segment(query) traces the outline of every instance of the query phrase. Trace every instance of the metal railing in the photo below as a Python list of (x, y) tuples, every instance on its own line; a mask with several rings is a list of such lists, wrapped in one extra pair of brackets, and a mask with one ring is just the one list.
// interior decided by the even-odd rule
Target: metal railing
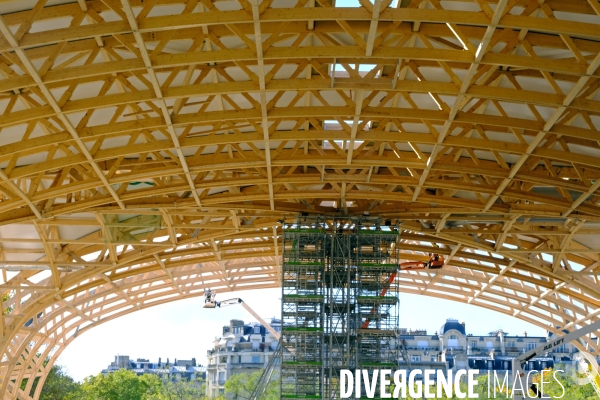
[(264, 365), (263, 361), (259, 363), (233, 363), (229, 364), (230, 368), (262, 368)]

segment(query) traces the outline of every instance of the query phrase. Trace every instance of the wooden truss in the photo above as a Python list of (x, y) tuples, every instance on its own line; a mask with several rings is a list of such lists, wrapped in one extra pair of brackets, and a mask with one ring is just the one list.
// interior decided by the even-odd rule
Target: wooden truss
[[(402, 291), (472, 304), (525, 320), (556, 333), (588, 324), (600, 315), (600, 241), (596, 238), (600, 225), (600, 6), (597, 0), (355, 0), (352, 8), (328, 0), (78, 0), (50, 6), (44, 1), (0, 1), (0, 310), (0, 399), (36, 399), (47, 371), (65, 347), (79, 335), (104, 322), (156, 304), (202, 295), (205, 287), (226, 291), (279, 286), (281, 220), (305, 213), (371, 215), (402, 222), (402, 250), (405, 260), (422, 260), (435, 244), (448, 261), (443, 270), (405, 271), (399, 275)], [(590, 337), (584, 339), (588, 350), (597, 354), (600, 343)]]

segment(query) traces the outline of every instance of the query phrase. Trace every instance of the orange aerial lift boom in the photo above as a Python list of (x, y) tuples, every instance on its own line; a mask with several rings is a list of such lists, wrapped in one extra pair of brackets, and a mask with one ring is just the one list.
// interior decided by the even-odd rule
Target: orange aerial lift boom
[[(445, 264), (445, 260), (443, 256), (436, 253), (429, 253), (430, 258), (427, 262), (417, 261), (404, 262), (399, 264), (399, 269), (402, 270), (431, 269), (437, 269), (441, 268)], [(397, 272), (393, 272), (389, 277), (388, 281), (387, 286), (382, 289), (380, 296), (385, 296), (391, 284), (397, 276)], [(361, 327), (363, 329), (367, 329), (370, 323), (370, 319), (366, 319), (363, 323)], [(373, 314), (376, 312), (376, 308), (374, 307), (371, 313)]]
[(429, 259), (427, 262), (417, 261), (404, 262), (399, 264), (399, 269), (402, 270), (431, 269), (437, 269), (441, 268), (444, 264), (445, 260), (443, 256), (436, 253), (429, 253)]

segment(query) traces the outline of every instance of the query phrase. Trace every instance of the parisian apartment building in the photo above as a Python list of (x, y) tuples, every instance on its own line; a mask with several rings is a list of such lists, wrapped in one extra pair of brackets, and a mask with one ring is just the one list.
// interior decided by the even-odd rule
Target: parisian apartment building
[(176, 380), (183, 379), (187, 380), (206, 379), (206, 367), (197, 364), (195, 358), (188, 360), (181, 360), (174, 359), (172, 360), (159, 358), (157, 362), (153, 362), (148, 359), (137, 358), (135, 361), (126, 355), (117, 355), (114, 360), (107, 368), (102, 370), (103, 374), (111, 373), (121, 369), (129, 370), (134, 372), (138, 375), (149, 374), (159, 375), (162, 378), (167, 378), (171, 380)]
[[(230, 320), (229, 325), (223, 326), (222, 335), (215, 338), (211, 349), (207, 351), (206, 384), (206, 396), (215, 397), (225, 392), (225, 383), (230, 376), (241, 373), (252, 373), (263, 369), (274, 354), (278, 343), (276, 338), (263, 326), (258, 323), (246, 323), (241, 320)], [(281, 332), (281, 320), (272, 318), (270, 324), (277, 332)]]
[[(400, 328), (399, 337), (405, 349), (408, 360), (399, 359), (400, 368), (427, 369), (441, 370), (445, 372), (463, 369), (478, 369), (482, 373), (489, 371), (511, 371), (512, 359), (540, 345), (548, 342), (553, 335), (549, 333), (545, 336), (531, 336), (524, 332), (517, 334), (496, 330), (484, 335), (476, 335), (468, 333), (464, 322), (448, 318), (436, 332), (430, 333), (425, 330)], [(240, 320), (231, 320), (229, 325), (223, 327), (222, 336), (216, 337), (207, 355), (206, 382), (206, 396), (217, 396), (225, 391), (224, 384), (230, 376), (240, 373), (250, 373), (264, 368), (276, 349), (277, 341), (264, 327), (257, 323), (246, 323)], [(571, 365), (572, 357), (579, 351), (572, 343), (566, 343), (539, 357), (530, 360), (525, 366), (525, 370), (539, 370), (553, 367), (558, 364)], [(270, 322), (276, 331), (281, 331), (281, 320), (274, 319)]]
[[(510, 371), (512, 362), (514, 358), (549, 341), (553, 334), (549, 333), (545, 336), (531, 336), (524, 332), (517, 334), (496, 330), (485, 335), (475, 335), (467, 333), (465, 323), (454, 319), (447, 319), (440, 329), (432, 334), (424, 330), (418, 330), (400, 329), (400, 337), (406, 350), (406, 354), (411, 368), (426, 369), (440, 369), (445, 371), (463, 369), (477, 369), (484, 373), (489, 370)], [(572, 357), (579, 351), (572, 343), (567, 343), (556, 348), (540, 357), (529, 360), (525, 366), (525, 370), (539, 370), (553, 367), (557, 364), (571, 365)], [(401, 360), (400, 365), (406, 367), (406, 360)]]

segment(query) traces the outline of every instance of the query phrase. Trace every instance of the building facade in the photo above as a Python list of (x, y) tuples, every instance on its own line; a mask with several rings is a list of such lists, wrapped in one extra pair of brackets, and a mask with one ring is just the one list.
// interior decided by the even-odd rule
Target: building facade
[[(229, 325), (223, 327), (222, 336), (215, 338), (212, 348), (207, 353), (208, 362), (206, 372), (206, 394), (210, 397), (214, 397), (224, 393), (224, 385), (227, 379), (235, 374), (256, 372), (264, 368), (274, 353), (277, 346), (277, 339), (263, 326), (257, 323), (245, 323), (241, 320), (231, 320)], [(281, 332), (281, 321), (273, 318), (270, 325), (277, 331)]]
[[(512, 360), (516, 357), (549, 341), (551, 334), (546, 337), (530, 336), (525, 332), (521, 335), (511, 335), (500, 330), (491, 332), (487, 335), (479, 335), (467, 334), (464, 322), (460, 323), (454, 319), (447, 319), (438, 332), (430, 334), (425, 330), (415, 330), (401, 329), (400, 336), (413, 368), (443, 369), (455, 371), (459, 369), (477, 369), (484, 373), (489, 370), (508, 371), (512, 370)], [(532, 359), (525, 366), (525, 370), (539, 370), (551, 367), (559, 363), (570, 365), (573, 355), (579, 351), (573, 344), (567, 343), (549, 352), (545, 356)], [(401, 365), (407, 364), (402, 360)]]
[[(409, 364), (414, 369), (428, 369), (455, 372), (460, 369), (477, 369), (484, 375), (487, 371), (512, 372), (512, 359), (549, 341), (551, 334), (545, 337), (537, 336), (530, 336), (525, 332), (521, 335), (511, 335), (500, 330), (484, 335), (475, 335), (467, 333), (465, 324), (455, 319), (447, 319), (437, 332), (430, 334), (425, 330), (400, 329), (399, 339), (405, 347), (409, 363), (402, 356), (399, 361), (400, 369), (407, 369)], [(210, 398), (224, 393), (224, 385), (228, 378), (238, 373), (250, 373), (263, 369), (273, 355), (277, 345), (277, 339), (258, 323), (245, 323), (240, 320), (231, 320), (229, 325), (223, 327), (222, 336), (215, 338), (212, 348), (207, 353), (208, 364), (206, 370), (206, 393)], [(567, 343), (540, 357), (530, 360), (525, 366), (525, 370), (539, 370), (552, 367), (556, 364), (571, 364), (573, 355), (579, 351), (573, 344)], [(281, 331), (281, 321), (273, 319), (270, 324), (277, 331)]]
[(206, 379), (206, 368), (201, 365), (196, 365), (196, 359), (186, 360), (175, 360), (171, 363), (168, 358), (164, 363), (160, 357), (157, 363), (149, 360), (140, 358), (132, 361), (128, 355), (117, 355), (114, 360), (107, 368), (102, 370), (103, 374), (111, 373), (120, 369), (124, 369), (132, 371), (139, 375), (148, 374), (152, 374), (172, 380), (187, 379), (185, 380)]

